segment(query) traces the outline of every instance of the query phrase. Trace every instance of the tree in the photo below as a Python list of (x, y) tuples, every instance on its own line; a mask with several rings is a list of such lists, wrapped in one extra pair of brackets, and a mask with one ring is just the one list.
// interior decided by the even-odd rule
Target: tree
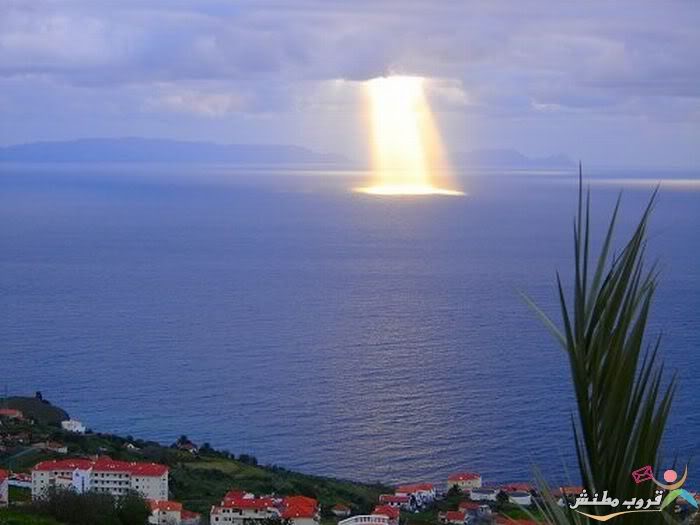
[(131, 492), (117, 499), (108, 493), (88, 492), (80, 494), (72, 490), (64, 489), (51, 489), (39, 500), (33, 503), (34, 511), (51, 516), (60, 522), (72, 525), (145, 525), (151, 512), (144, 498), (139, 493)]
[(497, 504), (499, 508), (503, 508), (505, 506), (509, 503), (509, 498), (506, 492), (502, 491), (499, 491), (496, 498), (497, 498)]
[[(644, 263), (648, 222), (656, 196), (654, 192), (634, 232), (618, 256), (609, 257), (620, 203), (618, 199), (595, 266), (590, 259), (590, 190), (584, 195), (580, 171), (578, 210), (574, 225), (574, 270), (573, 297), (568, 301), (559, 274), (557, 279), (562, 325), (561, 329), (526, 297), (567, 354), (576, 399), (577, 417), (572, 414), (573, 435), (581, 480), (590, 495), (606, 490), (617, 498), (649, 498), (656, 487), (651, 483), (633, 484), (630, 473), (643, 465), (659, 466), (661, 441), (676, 387), (675, 377), (667, 379), (658, 358), (659, 337), (650, 346), (645, 339), (645, 330), (658, 276), (655, 266), (647, 268)], [(544, 513), (550, 523), (588, 523), (588, 519), (568, 509), (560, 509), (548, 488), (542, 485)], [(669, 518), (658, 513), (641, 513), (616, 518), (616, 523), (659, 523)], [(608, 508), (594, 510), (598, 515), (610, 512)]]
[(150, 509), (146, 501), (141, 494), (135, 491), (129, 491), (128, 493), (117, 500), (116, 508), (116, 512), (122, 525), (144, 525), (147, 521), (151, 513)]

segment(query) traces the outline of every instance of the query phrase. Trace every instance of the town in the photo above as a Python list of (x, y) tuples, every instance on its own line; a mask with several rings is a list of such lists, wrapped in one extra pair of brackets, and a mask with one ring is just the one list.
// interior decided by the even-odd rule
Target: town
[[(276, 467), (259, 467), (253, 457), (242, 455), (233, 461), (230, 454), (214, 450), (206, 444), (199, 446), (183, 436), (170, 447), (161, 447), (139, 440), (93, 433), (82, 424), (47, 402), (38, 394), (33, 398), (18, 398), (25, 409), (3, 406), (0, 410), (0, 467), (0, 506), (17, 513), (31, 512), (56, 494), (68, 493), (76, 496), (92, 494), (106, 495), (118, 501), (133, 493), (142, 499), (148, 510), (147, 523), (161, 525), (227, 524), (232, 525), (420, 525), (532, 524), (539, 522), (541, 495), (537, 487), (531, 482), (485, 483), (480, 473), (467, 471), (449, 474), (442, 483), (422, 482), (391, 487), (380, 485), (371, 486), (322, 478), (310, 478), (296, 487), (286, 479), (293, 474)], [(206, 478), (222, 477), (220, 470), (205, 468), (216, 465), (239, 468), (247, 474), (240, 478), (223, 479), (203, 497), (195, 495), (196, 487), (212, 483)], [(560, 506), (568, 505), (583, 489), (576, 486), (563, 486), (553, 492)], [(264, 472), (271, 480), (261, 484), (250, 481)], [(677, 512), (690, 512), (680, 501)], [(188, 475), (198, 471), (204, 476), (188, 479)], [(148, 461), (157, 455), (162, 461)]]

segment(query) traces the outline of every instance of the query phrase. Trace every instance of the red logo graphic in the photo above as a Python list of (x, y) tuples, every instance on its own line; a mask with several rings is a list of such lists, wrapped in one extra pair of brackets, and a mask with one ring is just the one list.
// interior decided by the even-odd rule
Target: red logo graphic
[(645, 481), (653, 480), (653, 474), (652, 467), (648, 465), (636, 470), (632, 472), (632, 476), (635, 483), (639, 484)]

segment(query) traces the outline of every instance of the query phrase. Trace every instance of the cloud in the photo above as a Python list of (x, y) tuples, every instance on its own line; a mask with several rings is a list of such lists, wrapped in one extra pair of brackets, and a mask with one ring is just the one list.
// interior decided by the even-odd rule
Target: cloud
[(246, 106), (243, 98), (234, 94), (224, 93), (205, 93), (192, 90), (175, 89), (147, 99), (144, 106), (148, 110), (163, 110), (186, 113), (209, 117), (220, 117), (232, 113), (241, 111)]
[(554, 119), (574, 116), (599, 119), (638, 118), (697, 125), (700, 109), (700, 62), (695, 57), (700, 46), (700, 7), (693, 3), (665, 4), (626, 1), (595, 4), (481, 1), (467, 2), (389, 1), (357, 0), (353, 2), (302, 0), (294, 2), (187, 0), (89, 0), (39, 0), (24, 2), (10, 0), (0, 4), (0, 103), (5, 107), (26, 107), (27, 98), (39, 99), (49, 115), (81, 110), (86, 101), (107, 100), (91, 109), (93, 113), (122, 111), (125, 119), (143, 122), (144, 115), (178, 115), (212, 121), (237, 115), (268, 116), (304, 112), (304, 118), (327, 111), (358, 111), (357, 83), (376, 76), (397, 73), (430, 77), (429, 94), (439, 112), (475, 119)]

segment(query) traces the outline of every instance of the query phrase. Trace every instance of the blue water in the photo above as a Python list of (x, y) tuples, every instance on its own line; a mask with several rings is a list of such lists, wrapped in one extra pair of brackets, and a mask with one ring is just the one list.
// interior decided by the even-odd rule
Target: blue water
[[(570, 275), (576, 180), (573, 174), (475, 173), (463, 178), (469, 197), (388, 199), (348, 193), (360, 174), (162, 167), (45, 168), (1, 166), (0, 171), (0, 385), (16, 395), (38, 391), (95, 429), (171, 442), (180, 434), (232, 451), (254, 453), (260, 461), (312, 473), (386, 482), (444, 479), (451, 470), (476, 469), (489, 481), (529, 480), (534, 463), (556, 478), (564, 467), (575, 471), (569, 416), (572, 399), (565, 356), (518, 294), (525, 292), (555, 315), (554, 270)], [(662, 347), (669, 368), (678, 371), (681, 384), (668, 432), (667, 451), (684, 460), (700, 453), (700, 354), (700, 263), (700, 187), (696, 181), (665, 185), (652, 221), (650, 255), (659, 258), (663, 269), (650, 332), (664, 331)], [(620, 187), (624, 186), (621, 232), (626, 233), (639, 216), (656, 178), (685, 179), (698, 174), (649, 173), (634, 182), (615, 181), (633, 174), (601, 171), (590, 174), (599, 233)]]

